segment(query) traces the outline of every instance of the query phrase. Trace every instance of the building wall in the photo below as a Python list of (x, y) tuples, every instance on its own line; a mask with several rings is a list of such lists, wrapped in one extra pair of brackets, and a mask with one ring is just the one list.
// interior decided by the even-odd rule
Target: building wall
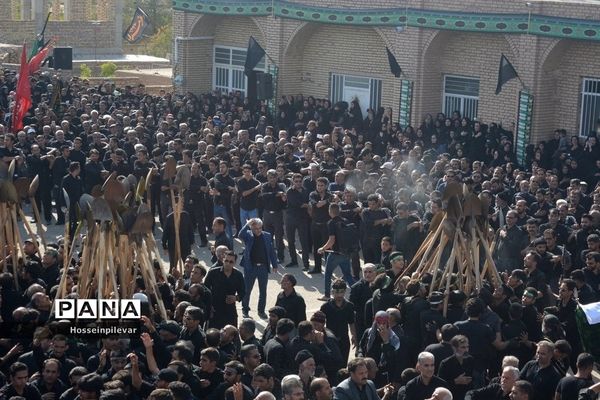
[[(412, 80), (414, 84), (411, 124), (418, 125), (425, 114), (442, 112), (443, 76), (449, 74), (479, 77), (480, 83), (479, 120), (486, 122), (501, 122), (506, 129), (514, 129), (517, 117), (518, 94), (520, 90), (529, 90), (534, 96), (532, 143), (552, 137), (553, 128), (561, 127), (573, 134), (577, 133), (580, 115), (579, 104), (582, 77), (600, 77), (600, 42), (553, 38), (539, 35), (466, 32), (413, 27), (365, 26), (306, 22), (297, 19), (267, 16), (245, 16), (233, 17), (174, 10), (175, 37), (202, 37), (182, 45), (177, 67), (178, 73), (185, 71), (185, 82), (178, 90), (208, 91), (212, 88), (212, 50), (214, 45), (246, 47), (249, 35), (254, 35), (279, 67), (278, 94), (298, 94), (329, 97), (330, 72), (379, 78), (383, 81), (382, 106), (392, 107), (397, 118), (399, 105), (400, 80), (391, 75), (385, 50), (386, 45), (394, 53), (403, 70), (403, 78)], [(552, 2), (534, 3), (529, 7), (516, 0), (493, 2), (485, 0), (469, 0), (468, 4), (442, 1), (408, 0), (405, 6), (416, 9), (494, 13), (534, 14), (593, 20), (600, 20), (600, 8), (585, 4)], [(336, 0), (328, 3), (327, 7), (342, 9), (399, 8), (394, 0)], [(495, 95), (500, 54), (505, 54), (517, 69), (521, 80), (514, 79), (505, 85), (499, 95)], [(305, 5), (323, 7), (323, 2), (316, 0), (300, 0)]]

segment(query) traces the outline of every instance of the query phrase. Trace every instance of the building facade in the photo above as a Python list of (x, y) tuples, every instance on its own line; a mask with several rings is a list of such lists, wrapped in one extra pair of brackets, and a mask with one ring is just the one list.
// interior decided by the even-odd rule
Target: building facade
[(45, 32), (45, 39), (55, 38), (59, 47), (68, 46), (73, 48), (73, 54), (75, 58), (109, 55), (121, 55), (122, 51), (123, 0), (0, 0), (0, 43), (15, 44), (21, 45), (25, 41), (29, 47), (35, 38), (42, 30), (49, 12), (51, 13)]
[[(362, 108), (384, 106), (393, 108), (395, 117), (403, 124), (418, 125), (425, 114), (459, 110), (464, 115), (486, 122), (499, 122), (517, 135), (517, 141), (534, 143), (552, 137), (554, 128), (565, 128), (570, 135), (586, 135), (597, 129), (596, 122), (600, 114), (600, 6), (587, 1), (500, 1), (478, 0), (452, 1), (430, 0), (334, 0), (330, 1), (308, 0), (283, 1), (279, 0), (230, 1), (208, 0), (174, 0), (174, 76), (178, 91), (199, 93), (218, 88), (223, 91), (247, 89), (243, 68), (249, 36), (253, 36), (270, 56), (256, 68), (273, 72), (276, 65), (277, 94), (303, 94), (337, 101), (358, 98)], [(495, 94), (501, 53), (510, 60), (520, 77), (505, 84), (500, 94)], [(404, 73), (399, 79), (391, 74), (385, 47), (394, 54)]]

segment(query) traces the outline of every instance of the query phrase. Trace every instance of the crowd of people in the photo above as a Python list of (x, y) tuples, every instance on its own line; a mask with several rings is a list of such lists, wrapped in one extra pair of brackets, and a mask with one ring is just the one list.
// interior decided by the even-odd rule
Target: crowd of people
[[(140, 179), (151, 176), (148, 197), (155, 220), (153, 231), (170, 254), (171, 270), (158, 284), (169, 319), (164, 321), (151, 307), (145, 307), (139, 334), (126, 337), (83, 338), (65, 334), (51, 312), (66, 251), (59, 240), (51, 240), (41, 258), (36, 255), (36, 242), (24, 241), (24, 257), (14, 266), (10, 246), (1, 266), (0, 400), (231, 399), (339, 400), (504, 399), (564, 400), (596, 398), (600, 388), (591, 381), (595, 358), (587, 352), (575, 319), (577, 305), (600, 301), (600, 148), (596, 137), (580, 138), (557, 128), (552, 139), (529, 147), (526, 160), (515, 160), (512, 133), (497, 125), (461, 117), (461, 113), (426, 115), (419, 127), (399, 126), (390, 108), (362, 112), (358, 101), (336, 103), (299, 95), (279, 98), (276, 115), (269, 115), (266, 103), (252, 104), (240, 93), (174, 94), (147, 95), (143, 86), (120, 88), (109, 82), (95, 86), (84, 80), (41, 73), (31, 78), (33, 104), (20, 132), (9, 132), (17, 76), (6, 69), (0, 79), (0, 137), (0, 179), (6, 179), (12, 160), (16, 165), (13, 178), (39, 176), (40, 187), (33, 199), (41, 210), (40, 223), (70, 226), (74, 233), (78, 217), (65, 215), (62, 188), (68, 192), (72, 214), (82, 194), (94, 194), (111, 173)], [(413, 277), (404, 273), (430, 229), (431, 221), (444, 210), (443, 193), (451, 182), (462, 183), (490, 205), (488, 212), (493, 258), (504, 282), (494, 287), (489, 281), (474, 293), (463, 293), (454, 283), (446, 293), (429, 290), (434, 276)], [(323, 275), (321, 309), (307, 316), (305, 300), (294, 288), (303, 273)], [(181, 186), (163, 172), (170, 158), (191, 172), (189, 185)], [(267, 299), (268, 273), (284, 266), (280, 293)], [(70, 298), (76, 298), (79, 269), (76, 261), (68, 265), (67, 286)], [(196, 243), (213, 251), (212, 265), (199, 260), (192, 249)], [(134, 297), (147, 304), (152, 299), (138, 276)], [(183, 203), (177, 236), (171, 189)], [(259, 293), (257, 314), (251, 314), (249, 298), (257, 280)], [(176, 236), (180, 239), (183, 272), (176, 268)], [(256, 317), (268, 321), (262, 335), (257, 331)], [(343, 280), (333, 274), (339, 266)], [(241, 301), (242, 319), (236, 312)]]

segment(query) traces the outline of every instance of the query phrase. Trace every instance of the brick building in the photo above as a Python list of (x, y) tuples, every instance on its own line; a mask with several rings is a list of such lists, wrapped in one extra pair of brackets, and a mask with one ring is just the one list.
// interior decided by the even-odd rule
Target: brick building
[(0, 43), (21, 44), (25, 41), (29, 46), (37, 35), (42, 29), (48, 13), (52, 12), (45, 34), (46, 39), (57, 38), (57, 46), (73, 46), (73, 56), (81, 58), (87, 56), (118, 55), (122, 54), (122, 29), (123, 0), (0, 0)]
[[(355, 96), (360, 99), (362, 108), (379, 105), (392, 107), (402, 122), (418, 123), (426, 113), (449, 112), (459, 108), (464, 114), (486, 122), (499, 121), (510, 130), (515, 123), (523, 140), (535, 142), (551, 136), (554, 128), (563, 127), (571, 134), (585, 134), (596, 129), (595, 122), (600, 113), (600, 7), (591, 1), (500, 1), (478, 0), (453, 1), (393, 0), (305, 0), (283, 1), (261, 0), (230, 2), (215, 0), (174, 0), (175, 76), (179, 76), (179, 91), (201, 92), (214, 88), (225, 90), (245, 89), (246, 82), (242, 71), (249, 35), (254, 36), (271, 58), (256, 68), (263, 69), (274, 63), (278, 65), (277, 94), (301, 94), (346, 101)], [(499, 95), (495, 95), (500, 57), (503, 52), (512, 63), (523, 81), (515, 79), (506, 84)], [(385, 47), (393, 52), (405, 74), (397, 79), (390, 73)], [(521, 90), (532, 96), (521, 96), (521, 107), (519, 101)]]

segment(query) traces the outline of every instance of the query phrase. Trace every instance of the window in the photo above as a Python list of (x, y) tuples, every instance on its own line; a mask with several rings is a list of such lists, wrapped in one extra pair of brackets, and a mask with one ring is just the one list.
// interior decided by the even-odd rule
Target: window
[[(213, 77), (213, 87), (225, 93), (238, 90), (245, 94), (247, 87), (247, 78), (244, 72), (244, 65), (247, 51), (246, 49), (220, 46), (214, 46)], [(266, 65), (264, 57), (258, 64), (254, 70), (265, 71)]]
[(459, 111), (463, 117), (473, 119), (477, 117), (478, 112), (479, 90), (479, 79), (470, 77), (446, 75), (444, 79), (443, 110), (445, 115), (450, 115), (455, 111)]
[(332, 73), (331, 75), (330, 96), (332, 103), (343, 101), (350, 102), (355, 99), (358, 100), (364, 117), (366, 117), (366, 112), (368, 108), (377, 109), (381, 105), (382, 83), (380, 79), (365, 77), (336, 74)]
[(588, 136), (596, 131), (597, 124), (596, 122), (600, 116), (600, 79), (596, 78), (584, 78), (582, 86), (581, 111), (580, 120), (580, 128), (579, 132), (580, 136)]

